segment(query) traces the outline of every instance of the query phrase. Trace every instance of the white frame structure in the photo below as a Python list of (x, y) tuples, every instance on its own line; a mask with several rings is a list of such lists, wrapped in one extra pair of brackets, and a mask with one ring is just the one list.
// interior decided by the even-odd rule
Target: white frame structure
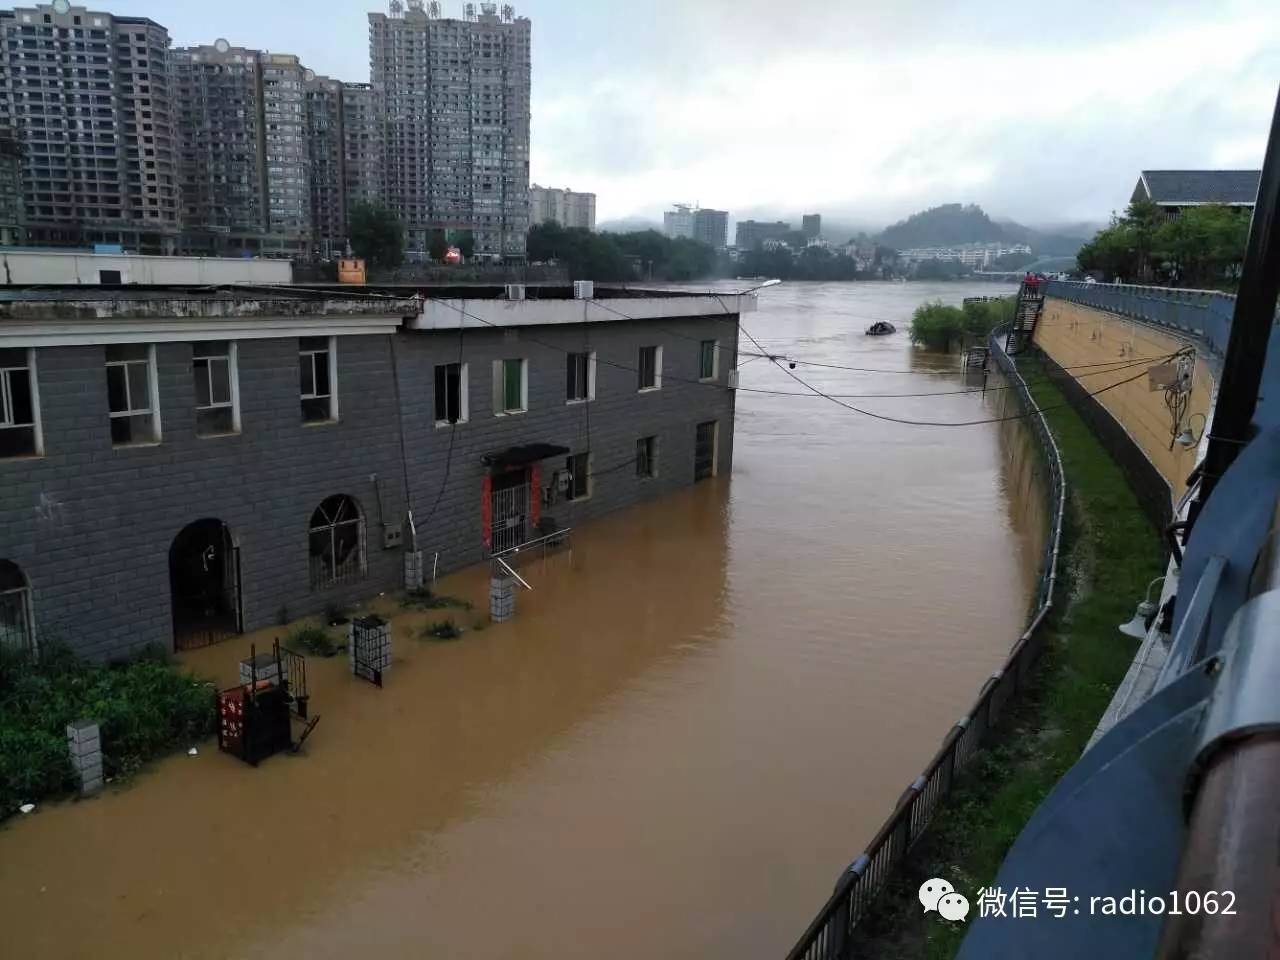
[[(442, 364), (436, 364), (433, 373), (433, 414), (435, 426), (440, 427), (447, 427), (468, 422), (469, 418), (469, 363), (453, 361)], [(459, 366), (458, 386), (459, 396), (459, 407), (457, 419), (440, 418), (434, 393), (435, 387), (434, 377), (438, 377), (440, 369), (445, 369), (452, 366)]]
[(0, 619), (0, 647), (7, 647), (20, 650), (33, 655), (37, 649), (37, 644), (30, 581), (16, 562), (0, 559), (0, 564), (7, 564), (14, 569), (22, 583), (20, 587), (0, 587), (0, 613), (7, 610), (16, 612), (16, 622), (10, 627), (4, 620)]
[[(660, 390), (662, 385), (663, 347), (659, 345), (640, 346), (637, 361), (637, 392), (648, 392)], [(652, 384), (644, 385), (643, 381), (644, 373), (644, 355), (647, 350), (653, 350)]]
[[(336, 494), (325, 498), (312, 512), (308, 530), (308, 559), (310, 588), (313, 592), (364, 579), (367, 574), (367, 552), (365, 520), (363, 512), (354, 498), (344, 494)], [(346, 562), (340, 565), (337, 558), (339, 528), (354, 528), (357, 538), (356, 564)], [(311, 552), (311, 545), (316, 535), (328, 537), (328, 555), (332, 562), (326, 566), (323, 559), (325, 555)], [(325, 505), (338, 500), (331, 513)], [(315, 522), (318, 514), (322, 522)]]
[[(568, 372), (566, 368), (566, 404), (577, 404), (593, 401), (596, 397), (596, 372), (597, 360), (595, 351), (582, 351), (566, 354), (566, 365), (570, 362), (578, 363), (580, 358), (585, 358), (585, 396), (569, 396), (567, 380)], [(575, 369), (575, 380), (578, 373)]]
[[(659, 440), (656, 434), (641, 437), (637, 439), (636, 465), (636, 479), (647, 480), (656, 478), (658, 474)], [(642, 459), (641, 452), (644, 447), (648, 447), (645, 453), (646, 464), (648, 468), (646, 472), (641, 472), (641, 465)]]
[[(337, 368), (337, 336), (326, 337), (299, 337), (299, 358), (307, 357), (310, 359), (312, 392), (306, 392), (300, 380), (300, 401), (328, 399), (328, 416), (324, 418), (308, 418), (304, 413), (303, 422), (307, 424), (319, 424), (336, 422), (339, 418)], [(317, 374), (316, 357), (323, 353), (327, 354), (327, 363), (328, 393), (320, 393), (316, 391)], [(304, 346), (304, 341), (321, 340), (325, 340), (326, 344), (325, 348)]]
[[(146, 354), (145, 358), (107, 359), (104, 363), (105, 369), (122, 368), (124, 377), (126, 410), (110, 410), (110, 389), (108, 389), (108, 412), (110, 420), (131, 419), (150, 415), (152, 436), (144, 439), (131, 438), (123, 441), (112, 440), (114, 446), (121, 447), (162, 443), (158, 380), (156, 364), (156, 346), (152, 343), (145, 344)], [(130, 368), (145, 367), (147, 381), (145, 390), (148, 406), (141, 407), (135, 405), (134, 384), (134, 376)], [(112, 347), (137, 346), (126, 344), (109, 344), (104, 351), (104, 356), (109, 356)]]
[[(6, 348), (22, 350), (25, 360), (25, 366), (17, 367), (0, 365), (0, 430), (9, 429), (32, 429), (34, 451), (29, 454), (15, 454), (15, 456), (42, 456), (44, 452), (43, 434), (41, 420), (37, 377), (35, 348)], [(28, 378), (28, 392), (32, 417), (31, 422), (18, 422), (15, 418), (15, 407), (11, 373), (19, 370), (25, 370)]]
[[(699, 359), (699, 380), (703, 382), (713, 382), (719, 379), (720, 366), (719, 359), (720, 350), (719, 341), (715, 339), (700, 340)], [(711, 374), (703, 374), (703, 355), (707, 344), (711, 345)]]
[[(492, 361), (493, 381), (493, 407), (495, 416), (501, 416), (526, 413), (528, 409), (528, 361), (524, 358), (505, 358)], [(520, 407), (512, 408), (507, 406), (506, 385), (506, 367), (507, 363), (520, 363)]]
[[(196, 392), (196, 436), (210, 437), (241, 433), (240, 399), (238, 381), (238, 343), (233, 341), (200, 341), (193, 344), (193, 378), (197, 383), (203, 372), (210, 402), (206, 404), (199, 404), (199, 391)], [(231, 410), (231, 430), (205, 431), (200, 430), (199, 415), (201, 411)], [(220, 362), (226, 365), (227, 395), (225, 400), (216, 400), (214, 372), (215, 364)], [(198, 360), (206, 362), (203, 371), (198, 368)], [(225, 344), (225, 353), (213, 351)]]

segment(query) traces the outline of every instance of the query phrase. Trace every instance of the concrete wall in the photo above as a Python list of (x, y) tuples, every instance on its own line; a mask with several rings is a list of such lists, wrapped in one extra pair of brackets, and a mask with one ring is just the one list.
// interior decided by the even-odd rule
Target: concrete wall
[[(1090, 394), (1146, 371), (1146, 365), (1131, 366), (1112, 372), (1107, 367), (1091, 366), (1168, 355), (1191, 342), (1187, 337), (1116, 314), (1049, 296), (1035, 331), (1035, 344), (1071, 375)], [(1169, 485), (1173, 499), (1179, 498), (1185, 490), (1185, 480), (1197, 462), (1197, 448), (1174, 444), (1170, 450), (1172, 420), (1162, 390), (1151, 390), (1146, 376), (1108, 390), (1095, 398), (1115, 419)], [(1210, 362), (1198, 355), (1195, 365), (1192, 390), (1186, 416), (1198, 437), (1213, 401), (1215, 384)]]
[(229, 283), (286, 284), (292, 281), (292, 268), (289, 260), (149, 256), (100, 254), (68, 252), (11, 250), (0, 252), (0, 282), (7, 284), (77, 284), (96, 285), (100, 283), (100, 270), (120, 271), (122, 283), (143, 284), (218, 284)]
[[(459, 332), (338, 337), (339, 423), (306, 426), (300, 420), (296, 337), (238, 341), (242, 432), (236, 436), (196, 437), (191, 343), (171, 342), (156, 345), (163, 441), (155, 446), (111, 446), (102, 345), (36, 348), (45, 450), (43, 457), (0, 460), (0, 557), (18, 563), (30, 582), (38, 637), (64, 642), (97, 659), (126, 655), (149, 644), (173, 646), (168, 553), (176, 535), (191, 522), (212, 517), (226, 522), (240, 550), (244, 626), (249, 630), (275, 622), (282, 606), (291, 618), (401, 585), (403, 550), (383, 550), (381, 521), (400, 523), (406, 511), (405, 476), (428, 569), (437, 550), (442, 571), (484, 558), (481, 528), (482, 454), (524, 443), (547, 442), (592, 452), (596, 470), (622, 462), (624, 466), (596, 479), (589, 499), (545, 508), (564, 527), (692, 481), (695, 423), (719, 419), (719, 473), (731, 469), (734, 393), (723, 388), (734, 359), (736, 325), (723, 319), (624, 321), (581, 328), (464, 331), (461, 355), (469, 370), (469, 420), (453, 428), (434, 424), (434, 366), (458, 360)], [(322, 499), (337, 492), (355, 497), (365, 514), (368, 575), (358, 582), (313, 593), (308, 578), (308, 525)], [(492, 414), (491, 360), (524, 356), (529, 366), (528, 412), (502, 416)], [(596, 399), (586, 404), (565, 404), (565, 350), (585, 349), (587, 335), (598, 357)], [(638, 347), (663, 344), (663, 386), (652, 393), (635, 390)], [(717, 338), (723, 343), (718, 386), (696, 382), (700, 339)], [(659, 473), (655, 479), (638, 479), (631, 463), (638, 437), (659, 436)], [(564, 461), (547, 461), (547, 475)], [(401, 410), (405, 456), (401, 457)]]

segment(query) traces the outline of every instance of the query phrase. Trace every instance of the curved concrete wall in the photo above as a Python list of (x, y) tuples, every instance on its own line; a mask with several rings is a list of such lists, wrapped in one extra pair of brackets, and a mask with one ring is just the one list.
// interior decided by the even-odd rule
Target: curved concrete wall
[[(1190, 424), (1197, 437), (1201, 436), (1204, 420), (1211, 410), (1216, 388), (1213, 362), (1200, 343), (1187, 336), (1101, 309), (1049, 296), (1035, 331), (1034, 343), (1052, 360), (1063, 369), (1110, 414), (1168, 484), (1174, 501), (1184, 493), (1186, 479), (1198, 460), (1198, 447), (1173, 443), (1172, 416), (1165, 403), (1164, 390), (1152, 390), (1145, 375), (1147, 364), (1138, 363), (1115, 371), (1104, 364), (1124, 364), (1150, 357), (1153, 364), (1187, 344), (1197, 347), (1190, 398), (1183, 424)], [(1145, 374), (1127, 383), (1120, 383), (1140, 373)]]

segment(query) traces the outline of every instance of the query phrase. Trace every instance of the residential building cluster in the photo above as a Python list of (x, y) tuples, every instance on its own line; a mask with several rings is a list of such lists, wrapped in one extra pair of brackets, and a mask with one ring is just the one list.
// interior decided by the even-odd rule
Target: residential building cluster
[(906, 249), (898, 251), (898, 258), (908, 264), (931, 260), (958, 262), (970, 267), (982, 267), (987, 266), (1000, 257), (1011, 254), (1031, 254), (1030, 245), (1023, 243), (1006, 244), (1002, 243), (973, 243), (954, 246), (917, 248)]
[(530, 222), (535, 225), (551, 221), (568, 228), (596, 229), (596, 194), (568, 189), (548, 188), (533, 184), (530, 188)]
[(686, 204), (674, 204), (673, 209), (665, 212), (663, 224), (665, 235), (672, 238), (681, 237), (693, 239), (719, 250), (725, 249), (728, 243), (728, 212), (726, 211)]
[(57, 1), (0, 12), (0, 241), (63, 246), (114, 244), (142, 253), (332, 258), (347, 249), (348, 216), (357, 201), (380, 201), (401, 219), (410, 256), (424, 256), (436, 231), (473, 233), (475, 254), (486, 259), (523, 260), (529, 217), (528, 159), (531, 25), (508, 5), (466, 3), (463, 19), (444, 18), (438, 2), (391, 0), (388, 13), (369, 13), (370, 79), (356, 84), (318, 75), (293, 55), (234, 45), (221, 38), (208, 45), (172, 48), (167, 28), (149, 19), (99, 12)]

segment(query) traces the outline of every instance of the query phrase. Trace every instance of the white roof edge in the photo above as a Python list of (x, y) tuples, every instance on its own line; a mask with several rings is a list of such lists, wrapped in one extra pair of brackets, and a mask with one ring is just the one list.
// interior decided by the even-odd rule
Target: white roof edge
[(421, 314), (407, 322), (406, 327), (412, 330), (429, 330), (490, 327), (539, 326), (627, 320), (671, 320), (709, 317), (727, 319), (756, 309), (756, 294), (711, 294), (685, 296), (539, 300), (535, 299), (518, 300), (447, 298), (428, 298), (423, 301)]
[(395, 333), (404, 321), (399, 314), (382, 316), (338, 316), (317, 318), (290, 316), (240, 316), (205, 318), (165, 318), (36, 320), (0, 320), (0, 348), (91, 345), (115, 343), (194, 342), (209, 340), (245, 340), (319, 336), (387, 335)]

